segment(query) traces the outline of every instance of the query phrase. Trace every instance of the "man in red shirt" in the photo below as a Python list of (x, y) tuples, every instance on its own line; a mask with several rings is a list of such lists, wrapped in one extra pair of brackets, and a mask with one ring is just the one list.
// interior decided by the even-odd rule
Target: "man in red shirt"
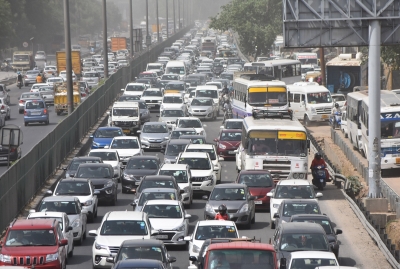
[(310, 168), (313, 176), (314, 178), (314, 169), (319, 166), (320, 166), (324, 167), (326, 176), (326, 180), (327, 178), (328, 180), (329, 176), (328, 172), (326, 168), (327, 166), (325, 162), (322, 158), (322, 155), (318, 152), (314, 154), (316, 155), (315, 156), (312, 162)]
[(218, 207), (219, 213), (216, 214), (215, 219), (216, 220), (230, 220), (229, 215), (225, 212), (227, 211), (227, 207), (223, 204)]

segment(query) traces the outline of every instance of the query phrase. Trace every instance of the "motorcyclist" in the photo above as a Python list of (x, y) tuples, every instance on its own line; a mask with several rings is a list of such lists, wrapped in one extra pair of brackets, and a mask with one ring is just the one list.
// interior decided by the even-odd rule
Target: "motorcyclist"
[(39, 72), (36, 78), (36, 83), (42, 83), (43, 82), (42, 77), (42, 76)]
[(222, 90), (222, 95), (229, 94), (229, 90), (226, 83), (225, 82), (224, 87)]
[(335, 103), (333, 108), (331, 112), (331, 115), (335, 115), (337, 113), (335, 112), (341, 113), (341, 111), (340, 107), (338, 103)]
[(21, 73), (18, 71), (17, 74), (17, 83), (21, 83), (22, 86), (23, 81), (23, 77)]
[(230, 218), (228, 214), (226, 213), (227, 211), (227, 207), (223, 204), (218, 207), (218, 208), (219, 213), (216, 214), (215, 219), (216, 220), (230, 220)]
[(231, 107), (230, 100), (228, 99), (226, 99), (224, 104), (223, 109), (225, 112), (228, 111), (232, 110), (231, 109)]
[(318, 152), (316, 152), (313, 160), (310, 167), (313, 177), (313, 182), (314, 184), (314, 179), (316, 171), (318, 168), (316, 167), (324, 167), (325, 172), (325, 176), (326, 180), (328, 177), (328, 173), (326, 167), (327, 167), (326, 163), (322, 157), (322, 155)]

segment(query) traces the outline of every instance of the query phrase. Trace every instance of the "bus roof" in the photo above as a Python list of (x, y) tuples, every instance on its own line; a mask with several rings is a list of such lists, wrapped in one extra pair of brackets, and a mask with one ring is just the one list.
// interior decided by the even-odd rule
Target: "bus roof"
[(268, 81), (254, 80), (249, 80), (241, 78), (237, 78), (233, 81), (236, 83), (239, 83), (247, 86), (248, 87), (259, 87), (276, 86), (280, 86), (284, 87), (286, 86), (285, 82), (277, 80)]
[(266, 119), (255, 119), (252, 117), (246, 117), (245, 119), (244, 117), (243, 125), (247, 132), (253, 130), (284, 130), (288, 131), (289, 130), (306, 132), (306, 130), (302, 124), (297, 120), (283, 119), (276, 119), (272, 118)]
[[(381, 90), (381, 112), (400, 111), (400, 96), (397, 94), (387, 90)], [(363, 102), (368, 105), (369, 105), (369, 98), (370, 97), (366, 96), (363, 98)]]
[(361, 66), (363, 61), (355, 58), (346, 58), (342, 56), (339, 56), (334, 58), (325, 64), (327, 65), (325, 66)]
[(368, 96), (368, 91), (358, 91), (354, 92), (351, 92), (347, 94), (347, 98), (349, 97), (358, 101), (361, 101), (364, 97)]
[(277, 59), (275, 60), (264, 61), (258, 62), (254, 62), (255, 65), (260, 65), (258, 64), (263, 63), (267, 66), (269, 65), (272, 66), (278, 66), (288, 64), (300, 64), (302, 63), (298, 60), (288, 59)]

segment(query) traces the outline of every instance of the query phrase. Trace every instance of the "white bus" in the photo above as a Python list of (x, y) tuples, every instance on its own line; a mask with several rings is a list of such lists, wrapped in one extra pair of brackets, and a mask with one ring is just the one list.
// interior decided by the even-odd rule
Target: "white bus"
[(302, 65), (311, 65), (318, 66), (318, 58), (317, 53), (297, 52), (299, 53), (294, 53), (291, 57), (292, 59), (300, 61)]
[(283, 81), (287, 84), (292, 84), (296, 82), (301, 82), (301, 62), (297, 60), (287, 59), (275, 59), (277, 60), (264, 61), (260, 62), (246, 63), (244, 66), (244, 71), (256, 71), (257, 74), (265, 74), (273, 77), (277, 80)]
[(368, 91), (359, 91), (357, 92), (352, 92), (348, 93), (346, 97), (347, 99), (346, 103), (347, 121), (348, 136), (354, 148), (358, 150), (362, 149), (362, 138), (360, 118), (361, 107), (362, 99), (368, 96)]
[(235, 78), (233, 85), (234, 90), (231, 104), (232, 110), (232, 116), (235, 118), (244, 118), (252, 115), (253, 109), (273, 111), (279, 111), (288, 110), (287, 88), (284, 82), (275, 80), (270, 81), (258, 80), (251, 80), (251, 78), (261, 78), (263, 77), (255, 74), (245, 74), (244, 76)]
[[(380, 115), (381, 121), (381, 136), (380, 140), (381, 146), (381, 169), (400, 168), (400, 97), (398, 94), (385, 90), (381, 90), (381, 111)], [(367, 96), (362, 99), (360, 118), (362, 137), (363, 155), (368, 157), (368, 139), (369, 141), (368, 124), (369, 98)]]
[(307, 151), (309, 145), (305, 128), (297, 119), (283, 118), (273, 118), (255, 119), (252, 117), (246, 117), (243, 122), (242, 137), (241, 143), (236, 153), (236, 165), (238, 170), (257, 169), (265, 169), (270, 171), (272, 175), (278, 176), (281, 178), (287, 178), (291, 173), (291, 178), (307, 179), (308, 160)]

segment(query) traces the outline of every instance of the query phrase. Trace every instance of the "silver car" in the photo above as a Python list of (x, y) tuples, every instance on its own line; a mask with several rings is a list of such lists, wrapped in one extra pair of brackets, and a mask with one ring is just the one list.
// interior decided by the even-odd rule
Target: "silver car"
[(46, 105), (54, 105), (54, 98), (53, 87), (51, 86), (41, 86), (38, 91), (40, 92), (43, 97), (45, 101)]
[(218, 108), (219, 110), (218, 104), (214, 104), (214, 102), (212, 98), (208, 97), (195, 97), (191, 102), (188, 108), (189, 117), (190, 116), (196, 117), (202, 119), (216, 119), (218, 114)]
[(148, 122), (143, 125), (143, 126), (142, 130), (137, 132), (141, 134), (140, 136), (142, 147), (145, 149), (159, 149), (164, 148), (168, 140), (168, 138), (170, 133), (168, 129), (167, 124), (163, 122)]
[(177, 109), (166, 109), (162, 111), (159, 118), (159, 122), (165, 122), (170, 130), (171, 129), (176, 125), (176, 123), (177, 119), (181, 117), (185, 117), (184, 111)]
[(25, 73), (24, 78), (24, 85), (27, 86), (30, 84), (35, 84), (36, 82), (36, 78), (39, 73), (39, 70), (29, 70)]
[(146, 201), (151, 200), (177, 200), (180, 195), (178, 194), (176, 189), (170, 188), (147, 188), (142, 191), (138, 199), (135, 199), (130, 205), (134, 206), (134, 211), (136, 211), (141, 212), (142, 208)]

